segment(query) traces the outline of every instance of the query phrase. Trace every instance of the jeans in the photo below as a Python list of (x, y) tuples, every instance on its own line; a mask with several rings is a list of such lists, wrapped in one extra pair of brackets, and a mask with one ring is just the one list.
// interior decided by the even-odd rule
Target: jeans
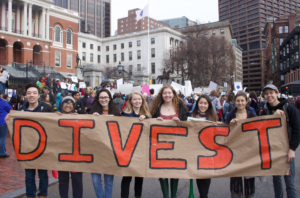
[(200, 198), (208, 198), (209, 189), (211, 181), (211, 179), (196, 179), (196, 181), (198, 189), (200, 196)]
[(0, 89), (2, 92), (2, 94), (5, 94), (5, 84), (4, 84), (0, 82)]
[[(295, 160), (293, 159), (290, 163), (290, 175), (285, 175), (284, 178), (286, 186), (287, 198), (298, 198), (297, 193), (295, 185)], [(283, 188), (281, 176), (273, 176), (273, 184), (274, 188), (275, 198), (283, 198), (284, 190)]]
[[(82, 178), (82, 174), (81, 172), (77, 172), (75, 173), (71, 172), (72, 189), (73, 193), (73, 198), (82, 198), (83, 196), (83, 187)], [(61, 198), (68, 198), (69, 186), (69, 180), (70, 172), (66, 171), (58, 171), (59, 185), (59, 193)]]
[[(26, 193), (27, 197), (36, 197), (36, 187), (35, 178), (36, 170), (34, 169), (25, 169), (25, 177)], [(47, 196), (48, 184), (48, 175), (47, 170), (40, 170), (39, 168), (38, 172), (39, 180), (39, 192), (38, 196)]]
[[(130, 182), (131, 184), (132, 177), (123, 177), (121, 184), (121, 198), (128, 198), (129, 196)], [(143, 178), (141, 177), (135, 177), (135, 182), (134, 187), (135, 193), (135, 197), (141, 197), (142, 193)]]
[(111, 175), (104, 174), (104, 177), (105, 191), (103, 191), (102, 183), (101, 174), (95, 173), (91, 173), (92, 177), (92, 181), (93, 181), (94, 188), (97, 198), (112, 198), (112, 192), (114, 177), (115, 176)]
[(5, 155), (6, 153), (6, 147), (5, 149), (6, 143), (6, 139), (8, 132), (8, 130), (7, 125), (0, 125), (0, 155)]

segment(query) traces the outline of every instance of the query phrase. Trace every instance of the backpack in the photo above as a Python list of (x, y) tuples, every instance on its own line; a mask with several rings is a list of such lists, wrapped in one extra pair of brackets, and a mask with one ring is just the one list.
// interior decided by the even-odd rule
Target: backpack
[(253, 97), (252, 101), (253, 99), (256, 104), (256, 108), (254, 109), (257, 115), (261, 115), (260, 114), (263, 109), (263, 106), (262, 108), (261, 104), (259, 100), (257, 102)]
[(217, 98), (215, 98), (212, 100), (211, 101), (213, 108), (215, 111), (216, 113), (216, 108), (214, 103), (212, 102)]
[(226, 112), (230, 113), (233, 109), (234, 111), (235, 106), (231, 101), (227, 103), (229, 104), (228, 108), (228, 111)]

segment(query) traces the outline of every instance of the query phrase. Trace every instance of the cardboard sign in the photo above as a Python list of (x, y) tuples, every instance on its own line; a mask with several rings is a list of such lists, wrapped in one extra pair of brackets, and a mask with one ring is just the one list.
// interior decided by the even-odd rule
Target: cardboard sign
[(118, 91), (121, 91), (122, 94), (127, 94), (125, 95), (130, 94), (131, 94), (133, 89), (133, 84), (122, 84), (118, 86)]
[(79, 88), (83, 89), (87, 87), (86, 86), (85, 82), (79, 82)]
[(13, 94), (13, 89), (6, 89), (8, 90), (7, 93), (9, 98), (11, 98)]
[(135, 92), (141, 93), (142, 91), (142, 87), (140, 86), (137, 86), (133, 87), (132, 91)]
[(188, 80), (186, 81), (185, 82), (185, 88), (186, 86), (185, 90), (185, 94), (186, 96), (190, 96), (192, 93), (193, 89), (192, 88), (191, 82), (192, 81)]
[(179, 91), (182, 91), (182, 85), (179, 84), (175, 82), (172, 82), (171, 85), (176, 92), (179, 93)]
[(9, 74), (5, 69), (0, 75), (0, 82), (5, 83), (6, 83), (7, 80), (9, 76)]
[(194, 91), (194, 93), (202, 93), (202, 88), (195, 88)]
[(150, 96), (149, 89), (150, 89), (148, 85), (142, 85), (142, 93), (147, 93), (148, 96)]
[(217, 84), (211, 81), (210, 80), (209, 89), (212, 90), (217, 90)]
[(204, 88), (203, 93), (204, 94), (205, 94), (209, 95), (212, 90), (209, 88)]
[(240, 82), (234, 82), (234, 85), (235, 91), (243, 91), (242, 83)]
[(286, 119), (277, 115), (257, 117), (240, 121), (234, 125), (218, 125), (214, 123), (205, 121), (181, 122), (170, 121), (166, 120), (162, 122), (155, 119), (145, 119), (142, 123), (136, 118), (112, 116), (76, 115), (58, 115), (54, 113), (38, 113), (11, 111), (10, 119), (7, 123), (17, 160), (22, 169), (39, 169), (64, 171), (87, 172), (125, 176), (165, 178), (207, 178), (253, 176), (282, 175), (288, 175), (290, 166), (287, 160), (289, 146)]
[(116, 92), (120, 92), (116, 89), (114, 88), (110, 90), (112, 97)]
[(72, 82), (77, 83), (78, 83), (78, 78), (74, 76), (71, 77)]
[(163, 84), (153, 84), (149, 86), (150, 89), (154, 89), (154, 96), (156, 96), (159, 92), (160, 90), (163, 86)]
[(60, 82), (61, 89), (67, 89), (67, 87), (66, 83), (62, 82)]
[(122, 78), (118, 80), (117, 81), (117, 87), (118, 91), (120, 91), (120, 87), (123, 83), (123, 78)]

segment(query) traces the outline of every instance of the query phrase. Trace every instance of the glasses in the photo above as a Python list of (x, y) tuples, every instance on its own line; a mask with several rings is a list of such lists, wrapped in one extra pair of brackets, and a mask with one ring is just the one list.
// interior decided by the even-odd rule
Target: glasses
[(63, 106), (67, 106), (68, 105), (73, 107), (73, 103), (63, 103)]
[(109, 99), (109, 97), (99, 97), (99, 100), (105, 100)]

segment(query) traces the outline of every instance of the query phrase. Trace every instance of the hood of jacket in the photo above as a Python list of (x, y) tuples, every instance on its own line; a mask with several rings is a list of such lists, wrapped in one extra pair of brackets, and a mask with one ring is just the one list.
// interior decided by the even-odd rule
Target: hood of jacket
[(278, 109), (283, 109), (283, 106), (290, 101), (287, 100), (289, 99), (280, 98), (278, 99), (280, 103), (276, 106), (272, 107), (268, 102), (267, 104), (267, 108), (272, 111), (276, 111)]
[[(35, 112), (41, 112), (42, 101), (40, 100), (38, 100), (38, 106), (32, 111)], [(29, 102), (27, 101), (22, 105), (22, 109), (25, 111), (30, 111), (32, 110), (28, 110), (29, 104)]]

